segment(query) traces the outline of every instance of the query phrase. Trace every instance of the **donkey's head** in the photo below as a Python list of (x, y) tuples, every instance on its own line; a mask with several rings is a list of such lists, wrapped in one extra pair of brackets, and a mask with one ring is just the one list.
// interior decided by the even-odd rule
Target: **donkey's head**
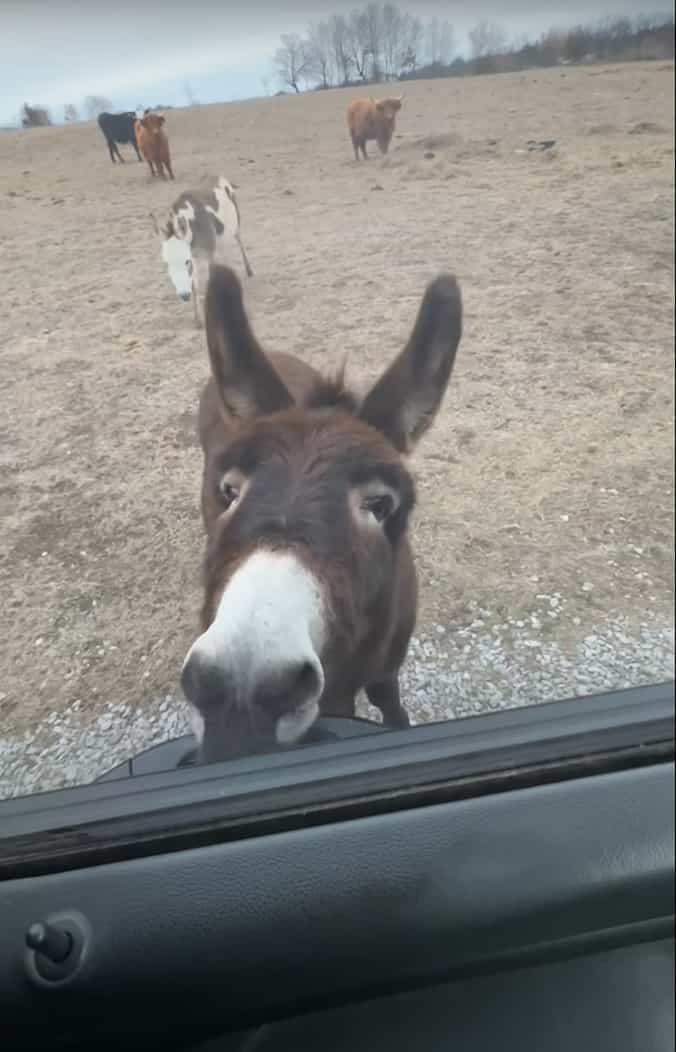
[(173, 207), (167, 221), (161, 228), (152, 212), (150, 216), (154, 231), (160, 241), (162, 259), (166, 264), (169, 276), (179, 297), (184, 301), (188, 301), (193, 291), (193, 281), (194, 263), (191, 246), (192, 234), (186, 217), (180, 214), (176, 215)]
[(426, 291), (408, 344), (360, 402), (343, 389), (342, 382), (326, 382), (306, 368), (304, 384), (292, 382), (302, 364), (282, 355), (277, 369), (258, 344), (247, 321), (238, 278), (227, 268), (212, 266), (206, 301), (207, 336), (214, 386), (224, 418), (235, 423), (219, 430), (219, 440), (205, 450), (203, 501), (208, 535), (202, 632), (186, 656), (182, 677), (183, 688), (196, 713), (195, 725), (206, 761), (293, 743), (301, 738), (321, 710), (340, 712), (359, 689), (395, 676), (405, 654), (415, 617), (415, 577), (405, 531), (414, 501), (414, 484), (402, 458), (432, 423), (447, 386), (461, 334), (461, 296), (454, 277), (440, 275)]

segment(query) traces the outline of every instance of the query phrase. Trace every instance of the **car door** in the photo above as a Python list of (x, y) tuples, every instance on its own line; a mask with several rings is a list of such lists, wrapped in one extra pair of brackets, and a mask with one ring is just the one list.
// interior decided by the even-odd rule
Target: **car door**
[[(472, 1048), (665, 1050), (673, 1046), (673, 684), (507, 712), (479, 730), (474, 720), (309, 747), (269, 763), (248, 761), (109, 782), (0, 804), (0, 904), (3, 1022), (13, 1047), (191, 1048), (208, 1039), (209, 1047), (312, 1048)], [(63, 975), (50, 970), (25, 940), (36, 922), (74, 933), (76, 946)]]

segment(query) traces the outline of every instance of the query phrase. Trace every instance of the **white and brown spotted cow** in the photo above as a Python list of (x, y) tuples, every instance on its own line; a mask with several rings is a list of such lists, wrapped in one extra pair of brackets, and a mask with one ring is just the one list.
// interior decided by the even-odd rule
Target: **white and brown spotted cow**
[(173, 203), (166, 223), (160, 227), (152, 215), (154, 227), (162, 242), (162, 256), (167, 266), (170, 278), (180, 298), (185, 301), (193, 299), (195, 323), (200, 328), (203, 309), (198, 301), (205, 296), (211, 262), (230, 264), (233, 245), (237, 243), (247, 276), (253, 275), (241, 237), (239, 209), (233, 185), (221, 175), (211, 191), (184, 191)]

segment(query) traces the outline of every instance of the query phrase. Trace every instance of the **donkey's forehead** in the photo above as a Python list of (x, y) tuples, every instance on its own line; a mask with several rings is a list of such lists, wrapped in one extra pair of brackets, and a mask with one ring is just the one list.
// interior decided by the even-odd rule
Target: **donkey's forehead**
[(295, 408), (264, 417), (259, 417), (247, 427), (243, 428), (222, 452), (218, 459), (221, 466), (233, 465), (248, 471), (267, 461), (281, 459), (307, 466), (347, 465), (373, 472), (380, 468), (407, 474), (398, 453), (385, 437), (361, 420), (342, 410), (328, 409), (307, 410)]

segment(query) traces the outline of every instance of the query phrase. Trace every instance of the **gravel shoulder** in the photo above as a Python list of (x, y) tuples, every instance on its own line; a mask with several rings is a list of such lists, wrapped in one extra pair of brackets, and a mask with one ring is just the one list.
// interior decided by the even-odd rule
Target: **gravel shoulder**
[[(566, 602), (559, 595), (542, 595), (540, 605), (525, 618), (491, 622), (491, 611), (476, 608), (476, 617), (465, 627), (451, 633), (442, 625), (433, 626), (432, 635), (414, 637), (401, 679), (402, 695), (414, 724), (487, 714), (501, 710), (669, 680), (674, 678), (674, 631), (667, 621), (652, 613), (639, 623), (620, 616), (606, 621), (594, 633), (569, 637), (566, 642), (552, 638), (552, 626), (565, 615)], [(150, 746), (190, 732), (186, 704), (179, 698), (168, 694), (141, 707), (110, 703), (92, 721), (79, 702), (61, 712), (52, 712), (27, 734), (11, 738), (0, 737), (0, 799), (85, 783)], [(357, 707), (361, 715), (379, 719), (379, 714), (362, 699)]]

